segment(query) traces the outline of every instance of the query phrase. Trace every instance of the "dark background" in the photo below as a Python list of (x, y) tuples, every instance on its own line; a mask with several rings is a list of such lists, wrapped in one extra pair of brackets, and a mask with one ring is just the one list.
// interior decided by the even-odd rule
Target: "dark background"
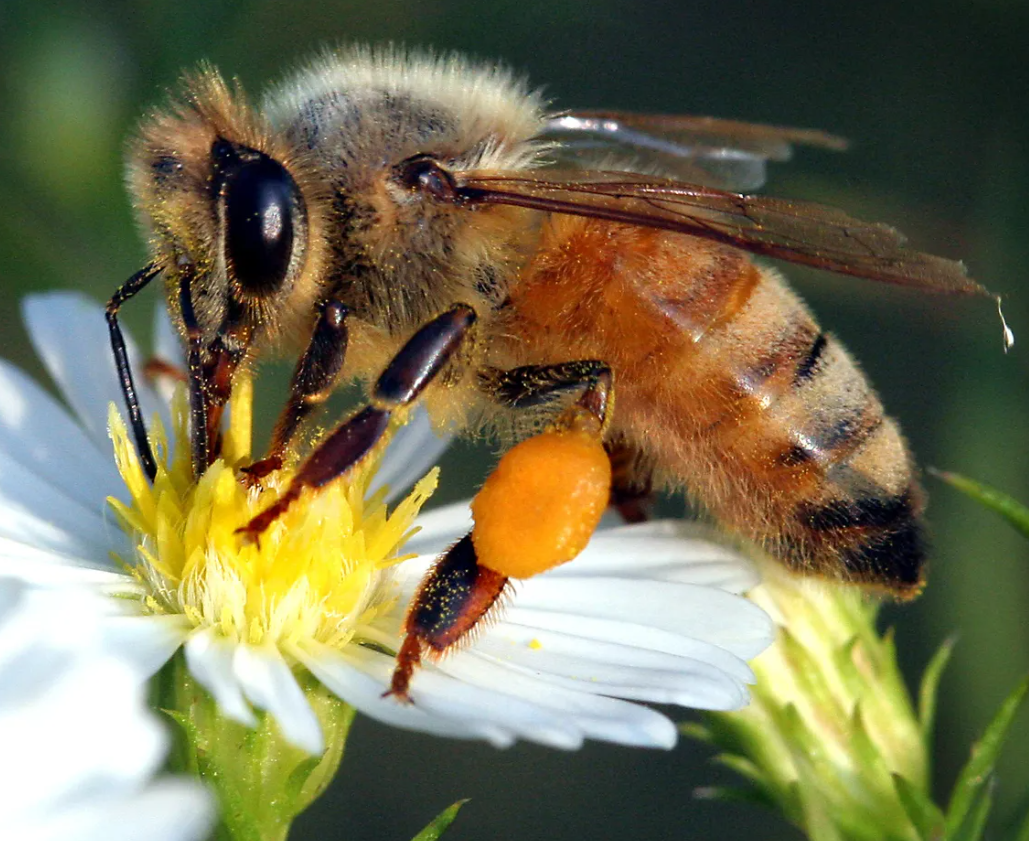
[[(35, 372), (18, 316), (18, 299), (32, 289), (80, 288), (103, 300), (146, 259), (120, 179), (123, 138), (183, 69), (206, 57), (256, 91), (325, 42), (386, 40), (456, 49), (503, 60), (545, 86), (558, 107), (583, 106), (698, 113), (828, 129), (855, 141), (847, 155), (807, 151), (773, 173), (769, 191), (835, 203), (860, 216), (896, 223), (926, 250), (966, 260), (975, 276), (1007, 298), (1007, 316), (1023, 343), (1005, 357), (990, 304), (929, 297), (795, 269), (787, 270), (823, 321), (851, 347), (908, 433), (922, 464), (961, 470), (1029, 500), (1026, 442), (1029, 238), (1026, 231), (1029, 179), (1029, 6), (1013, 0), (758, 4), (739, 0), (635, 3), (606, 0), (299, 2), (77, 2), (0, 0), (0, 352)], [(706, 750), (688, 742), (669, 754), (594, 745), (568, 755), (523, 744), (505, 752), (398, 732), (358, 719), (337, 785), (296, 827), (296, 838), (408, 839), (437, 811), (460, 797), (473, 797), (449, 837), (457, 839), (675, 839), (792, 838), (797, 834), (755, 808), (695, 802), (691, 790), (732, 777), (709, 763)], [(884, 612), (897, 631), (904, 667), (913, 677), (942, 638), (957, 631), (960, 644), (942, 686), (937, 787), (946, 792), (973, 736), (1029, 664), (1029, 547), (992, 515), (928, 477), (935, 547), (929, 588), (917, 604)], [(1008, 814), (1029, 788), (1029, 723), (1021, 717), (1002, 764), (999, 812)], [(443, 500), (467, 494), (489, 450), (464, 446), (447, 457)], [(150, 306), (132, 307), (126, 316), (137, 335), (147, 332)]]

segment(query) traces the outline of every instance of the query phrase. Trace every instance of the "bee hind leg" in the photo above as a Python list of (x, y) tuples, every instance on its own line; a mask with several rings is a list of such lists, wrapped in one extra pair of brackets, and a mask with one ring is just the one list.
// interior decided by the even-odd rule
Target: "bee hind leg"
[[(587, 389), (604, 377), (610, 378), (610, 370), (604, 362), (597, 360), (578, 360), (548, 365), (530, 365), (506, 370), (488, 369), (480, 374), (480, 384), (493, 400), (514, 409), (535, 407), (557, 400), (571, 392)], [(610, 504), (628, 524), (650, 520), (653, 493), (650, 471), (643, 465), (640, 451), (623, 438), (615, 438), (604, 443), (612, 464), (613, 473)]]
[(397, 655), (397, 663), (386, 695), (410, 703), (408, 691), (412, 677), (424, 656), (437, 660), (454, 646), (469, 640), (470, 633), (481, 624), (501, 598), (508, 584), (509, 578), (479, 563), (471, 533), (462, 538), (442, 555), (422, 581), (410, 606), (404, 623), (405, 639)]
[(611, 396), (611, 373), (603, 367), (586, 383), (578, 382), (583, 394), (544, 431), (521, 442), (504, 455), (472, 502), (473, 530), (443, 554), (421, 583), (405, 617), (403, 640), (388, 694), (410, 703), (409, 686), (422, 657), (438, 659), (465, 641), (489, 619), (507, 589), (509, 579), (525, 579), (573, 559), (583, 550), (608, 504), (611, 487), (611, 464), (602, 442)]

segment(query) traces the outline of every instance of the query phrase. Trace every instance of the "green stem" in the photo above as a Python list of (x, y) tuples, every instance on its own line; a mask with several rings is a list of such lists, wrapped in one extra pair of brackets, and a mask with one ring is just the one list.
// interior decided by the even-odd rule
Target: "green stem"
[(178, 653), (155, 678), (153, 685), (154, 705), (177, 723), (175, 745), (169, 757), (170, 770), (196, 775), (208, 785), (218, 800), (220, 819), (214, 837), (220, 841), (285, 841), (293, 820), (323, 793), (342, 761), (347, 736), (356, 711), (327, 690), (306, 671), (295, 675), (322, 727), (327, 747), (321, 756), (312, 756), (286, 741), (273, 718), (256, 710), (257, 724), (252, 728), (225, 717), (209, 694), (195, 680), (186, 668), (184, 654)]

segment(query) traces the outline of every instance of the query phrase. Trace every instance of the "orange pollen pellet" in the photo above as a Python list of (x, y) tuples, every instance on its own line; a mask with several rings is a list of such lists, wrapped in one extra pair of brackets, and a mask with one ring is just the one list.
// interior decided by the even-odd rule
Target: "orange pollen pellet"
[(474, 525), (472, 537), (479, 564), (511, 578), (526, 578), (573, 559), (585, 548), (609, 501), (611, 482), (611, 466), (596, 429), (571, 428), (547, 430), (520, 443), (506, 453), (472, 502)]

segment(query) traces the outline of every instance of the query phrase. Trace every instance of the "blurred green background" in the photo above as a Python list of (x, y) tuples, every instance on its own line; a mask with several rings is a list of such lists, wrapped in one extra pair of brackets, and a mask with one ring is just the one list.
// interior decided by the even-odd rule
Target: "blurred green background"
[[(1029, 298), (1023, 279), (1029, 269), (1029, 5), (1015, 0), (820, 2), (557, 0), (435, 0), (198, 2), (77, 2), (0, 0), (0, 352), (38, 374), (20, 325), (17, 302), (29, 290), (78, 287), (103, 300), (146, 259), (121, 182), (123, 138), (184, 68), (208, 58), (255, 91), (326, 42), (387, 40), (455, 49), (505, 61), (544, 86), (556, 105), (699, 113), (828, 129), (855, 141), (847, 155), (807, 152), (773, 172), (769, 191), (839, 204), (857, 215), (898, 224), (922, 248), (967, 261), (975, 276), (1007, 298), (1007, 316), (1023, 343), (1005, 357), (994, 312), (987, 302), (933, 298), (790, 268), (789, 273), (819, 315), (853, 350), (908, 433), (922, 464), (960, 470), (1029, 500), (1029, 452), (1026, 448)], [(732, 780), (699, 746), (687, 742), (668, 755), (593, 744), (572, 755), (521, 745), (505, 752), (399, 732), (359, 719), (337, 785), (298, 823), (295, 838), (408, 839), (437, 811), (460, 797), (472, 797), (450, 839), (674, 839), (795, 838), (796, 834), (753, 807), (695, 802), (694, 787)], [(942, 684), (937, 785), (946, 791), (970, 741), (1003, 695), (1029, 667), (1029, 547), (991, 515), (929, 477), (934, 544), (930, 586), (917, 604), (885, 611), (896, 627), (905, 667), (914, 676), (943, 636), (960, 634), (955, 659)], [(1029, 792), (1029, 721), (1022, 715), (1002, 766), (999, 814), (1008, 813)], [(464, 495), (485, 468), (487, 449), (461, 446), (444, 463), (445, 499)], [(145, 334), (152, 307), (138, 304), (126, 312), (136, 335)]]

